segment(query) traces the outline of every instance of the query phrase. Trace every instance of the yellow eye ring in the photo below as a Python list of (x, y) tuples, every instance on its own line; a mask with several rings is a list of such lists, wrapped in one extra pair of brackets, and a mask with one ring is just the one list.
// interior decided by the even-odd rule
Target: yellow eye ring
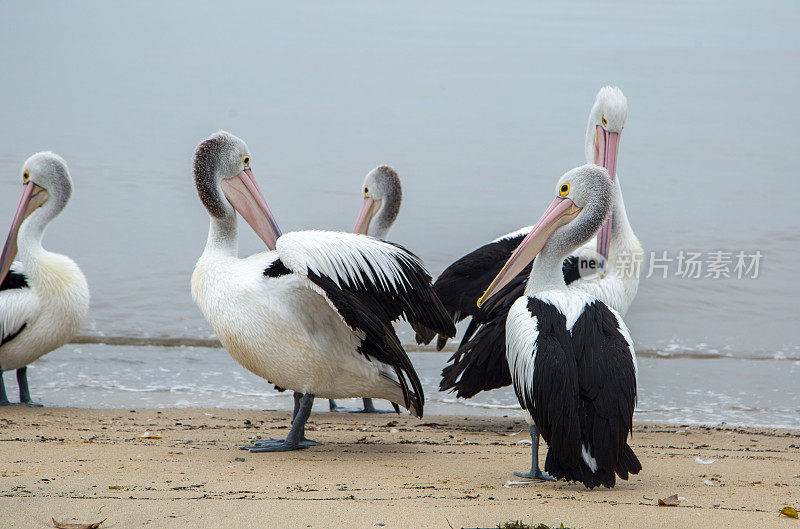
[(30, 178), (30, 175), (29, 170), (25, 170), (23, 174), (23, 180), (24, 182), (28, 182)]
[(365, 186), (364, 189), (364, 194), (365, 196), (369, 196), (369, 188)]
[(250, 156), (248, 155), (244, 155), (242, 158), (242, 162), (245, 167), (245, 168), (249, 167), (250, 161)]
[(564, 197), (565, 197), (569, 194), (570, 190), (570, 185), (567, 183), (565, 183), (560, 186), (559, 191), (559, 196)]
[(603, 127), (607, 127), (607, 120), (604, 114), (602, 117), (602, 123)]

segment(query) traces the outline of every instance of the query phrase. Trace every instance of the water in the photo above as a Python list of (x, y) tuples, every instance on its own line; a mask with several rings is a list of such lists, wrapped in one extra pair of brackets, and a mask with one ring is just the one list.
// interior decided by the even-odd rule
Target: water
[[(95, 407), (101, 402), (103, 407), (124, 408), (206, 407), (291, 410), (293, 403), (291, 392), (277, 392), (271, 384), (241, 368), (223, 349), (206, 347), (120, 346), (110, 347), (98, 344), (81, 344), (67, 346), (44, 357), (29, 369), (29, 376), (36, 398), (49, 405)], [(785, 390), (794, 386), (800, 373), (800, 360), (783, 360), (662, 358), (645, 352), (639, 359), (639, 398), (635, 417), (638, 421), (704, 424), (720, 424), (798, 428), (797, 419), (800, 410), (800, 393)], [(446, 356), (432, 352), (411, 352), (410, 356), (420, 376), (426, 396), (425, 414), (501, 415), (523, 417), (513, 389), (507, 388), (482, 393), (469, 400), (460, 400), (448, 393), (437, 392), (439, 373)], [(316, 399), (315, 410), (328, 411), (327, 399)], [(358, 406), (360, 401), (345, 398), (340, 404)], [(389, 408), (388, 402), (378, 401), (377, 407)]]
[[(619, 168), (631, 222), (647, 250), (675, 257), (680, 250), (763, 252), (758, 279), (645, 279), (626, 319), (641, 351), (653, 351), (656, 372), (642, 370), (641, 409), (667, 409), (670, 392), (688, 391), (683, 379), (699, 372), (698, 389), (722, 383), (732, 373), (779, 373), (800, 358), (798, 286), (793, 277), (800, 254), (800, 234), (795, 207), (800, 191), (793, 160), (800, 109), (794, 92), (800, 78), (800, 42), (794, 36), (800, 15), (796, 2), (622, 2), (523, 3), (438, 2), (389, 5), (351, 1), (343, 3), (159, 3), (3, 4), (0, 8), (0, 214), (0, 229), (6, 231), (19, 195), (19, 166), (33, 151), (50, 148), (67, 158), (77, 187), (72, 202), (47, 232), (45, 246), (73, 256), (89, 278), (93, 304), (82, 337), (188, 340), (214, 338), (211, 330), (190, 299), (188, 278), (205, 242), (208, 219), (191, 186), (190, 163), (195, 144), (221, 127), (248, 141), (257, 178), (283, 230), (311, 228), (353, 229), (362, 177), (378, 163), (391, 163), (403, 178), (405, 201), (391, 237), (421, 255), (435, 275), (456, 258), (504, 232), (534, 222), (548, 202), (557, 176), (582, 162), (585, 121), (596, 90), (607, 81), (620, 85), (629, 99), (629, 119), (622, 138)], [(184, 357), (171, 347), (157, 366), (148, 361), (148, 348), (81, 345), (87, 352), (69, 363), (74, 376), (106, 367), (108, 403), (126, 382), (118, 365), (94, 361), (118, 356), (177, 372), (171, 383), (181, 387)], [(663, 420), (731, 420), (688, 408)], [(233, 367), (216, 382), (234, 387), (249, 375)], [(257, 238), (243, 229), (241, 254), (262, 250)], [(771, 378), (780, 393), (797, 393), (788, 377)], [(735, 406), (759, 409), (750, 393)], [(153, 392), (151, 406), (173, 402)], [(442, 401), (442, 409), (461, 410), (460, 405)], [(401, 337), (408, 344), (414, 337), (402, 326)]]

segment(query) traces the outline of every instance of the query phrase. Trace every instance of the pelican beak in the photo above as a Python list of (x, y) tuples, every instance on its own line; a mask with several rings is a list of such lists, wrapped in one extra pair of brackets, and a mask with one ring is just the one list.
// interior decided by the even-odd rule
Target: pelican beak
[(265, 243), (270, 250), (275, 250), (277, 238), (282, 234), (258, 186), (250, 169), (245, 169), (232, 178), (223, 179), (221, 183), (222, 190), (226, 197), (236, 210), (240, 214), (256, 233)]
[(620, 132), (610, 132), (606, 130), (598, 124), (596, 128), (595, 142), (594, 163), (607, 169), (612, 181), (614, 181), (616, 174), (617, 157), (620, 140)]
[(487, 289), (477, 303), (478, 307), (482, 306), (486, 301), (498, 292), (522, 271), (536, 257), (552, 234), (560, 227), (572, 221), (581, 210), (569, 198), (557, 197), (550, 205), (529, 234), (525, 237)]
[(380, 200), (375, 200), (369, 197), (365, 197), (355, 225), (354, 232), (360, 234), (367, 235), (371, 221), (380, 209), (382, 201)]
[[(617, 157), (620, 139), (620, 132), (609, 132), (599, 125), (596, 127), (594, 161), (596, 165), (600, 165), (607, 169), (613, 183), (615, 181), (617, 161)], [(610, 236), (613, 219), (610, 212), (597, 234), (597, 251), (602, 258), (599, 264), (601, 270), (605, 268), (605, 262), (608, 257), (610, 241)]]
[(11, 227), (2, 252), (0, 256), (0, 284), (4, 280), (8, 273), (17, 254), (18, 249), (17, 244), (17, 238), (19, 230), (24, 220), (35, 210), (45, 204), (49, 197), (49, 193), (44, 189), (29, 180), (23, 184), (23, 189), (21, 197), (12, 222)]

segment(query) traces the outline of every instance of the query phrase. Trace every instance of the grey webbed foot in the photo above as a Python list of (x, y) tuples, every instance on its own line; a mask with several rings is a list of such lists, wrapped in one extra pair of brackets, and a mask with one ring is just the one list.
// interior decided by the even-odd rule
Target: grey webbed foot
[(251, 445), (240, 447), (251, 452), (274, 452), (289, 451), (306, 448), (321, 444), (315, 441), (305, 438), (305, 425), (310, 415), (311, 409), (313, 405), (314, 396), (311, 394), (302, 394), (295, 392), (295, 407), (293, 415), (292, 427), (285, 440), (276, 439), (262, 440), (254, 440)]
[(305, 438), (298, 441), (293, 441), (288, 439), (279, 439), (257, 440), (251, 441), (252, 445), (240, 447), (241, 449), (256, 453), (261, 452), (269, 452), (290, 451), (300, 449), (304, 449), (313, 446), (317, 446), (322, 443)]
[(21, 401), (20, 404), (25, 406), (32, 407), (41, 407), (45, 406), (41, 403), (35, 401), (29, 400), (27, 401)]
[(514, 475), (518, 477), (538, 481), (557, 481), (553, 477), (537, 468), (535, 468), (528, 472), (521, 472), (515, 471)]
[[(251, 445), (259, 447), (262, 446), (266, 446), (283, 443), (287, 440), (283, 439), (269, 439), (263, 440), (261, 439), (251, 440)], [(309, 439), (305, 437), (299, 441), (299, 444), (304, 444), (308, 446), (316, 446), (322, 444), (322, 443)], [(245, 447), (241, 447), (244, 449)]]
[(538, 462), (539, 433), (538, 428), (534, 425), (530, 425), (530, 431), (532, 448), (531, 463), (531, 470), (528, 472), (519, 472), (515, 471), (514, 475), (518, 477), (539, 481), (555, 481), (557, 480), (547, 473), (540, 470)]
[(251, 453), (270, 452), (275, 452), (292, 451), (306, 448), (309, 446), (302, 443), (295, 443), (284, 440), (273, 445), (263, 446), (258, 446), (246, 447)]

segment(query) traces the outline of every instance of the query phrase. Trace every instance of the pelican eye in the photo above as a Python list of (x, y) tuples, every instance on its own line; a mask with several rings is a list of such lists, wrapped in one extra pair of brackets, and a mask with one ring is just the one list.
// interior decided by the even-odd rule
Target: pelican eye
[(570, 190), (570, 185), (567, 183), (564, 184), (563, 183), (559, 190), (559, 194), (561, 197), (565, 197), (569, 194)]
[(365, 196), (369, 196), (369, 189), (366, 185), (364, 188), (364, 194)]
[(23, 180), (24, 182), (28, 182), (30, 178), (30, 174), (29, 170), (25, 170), (23, 174)]
[(250, 156), (248, 155), (244, 155), (242, 159), (243, 164), (245, 167), (249, 167), (250, 161)]
[(607, 120), (604, 114), (602, 117), (602, 123), (603, 127), (607, 127)]

